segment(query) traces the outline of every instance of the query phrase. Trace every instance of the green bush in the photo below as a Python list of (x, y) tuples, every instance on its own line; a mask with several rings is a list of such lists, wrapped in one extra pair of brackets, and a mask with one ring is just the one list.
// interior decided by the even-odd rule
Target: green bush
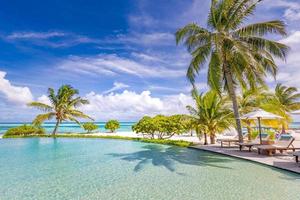
[(88, 131), (86, 132), (89, 133), (90, 133), (95, 130), (99, 128), (98, 125), (95, 124), (91, 122), (86, 122), (88, 123), (84, 123), (83, 126), (84, 130)]
[[(111, 135), (107, 136), (95, 135), (77, 134), (73, 133), (71, 134), (58, 134), (54, 137), (59, 138), (76, 138), (99, 139), (112, 139), (129, 140), (148, 143), (153, 143), (167, 145), (172, 145), (182, 147), (188, 147), (194, 144), (191, 142), (179, 140), (152, 139), (140, 138), (128, 137)], [(35, 135), (9, 136), (5, 138), (26, 138), (39, 137), (52, 138), (53, 136), (54, 135), (47, 134), (45, 135)]]
[(165, 115), (158, 115), (152, 118), (147, 116), (144, 117), (135, 124), (132, 128), (133, 131), (137, 133), (142, 133), (153, 139), (155, 138), (162, 139), (167, 139), (171, 137), (176, 134), (178, 135), (188, 131), (183, 121), (183, 116), (181, 115), (163, 116)]
[[(275, 138), (275, 132), (271, 130), (265, 130), (267, 131), (262, 131), (262, 133), (267, 133), (271, 136), (269, 136), (269, 140), (274, 140)], [(258, 136), (259, 132), (257, 131), (252, 131), (251, 134), (251, 138), (254, 139)]]
[(10, 136), (20, 136), (37, 135), (43, 135), (45, 134), (45, 130), (41, 127), (38, 127), (30, 125), (22, 125), (22, 126), (11, 128), (6, 131), (3, 136), (3, 137)]
[(109, 120), (105, 125), (105, 129), (112, 131), (110, 132), (116, 132), (114, 131), (120, 128), (120, 123), (116, 120)]

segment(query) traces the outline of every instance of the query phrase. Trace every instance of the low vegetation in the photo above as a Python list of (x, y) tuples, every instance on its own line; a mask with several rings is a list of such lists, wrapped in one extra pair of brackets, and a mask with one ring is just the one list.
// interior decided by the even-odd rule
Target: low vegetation
[(6, 131), (3, 136), (3, 138), (17, 136), (26, 136), (39, 135), (43, 135), (45, 134), (45, 130), (43, 128), (30, 125), (22, 125), (22, 126), (11, 128)]
[(105, 129), (110, 130), (112, 133), (116, 131), (116, 130), (120, 128), (120, 123), (116, 120), (109, 120), (105, 125)]
[[(267, 131), (262, 131), (262, 133), (265, 133), (269, 134), (269, 140), (275, 140), (275, 131), (269, 130), (265, 130)], [(252, 131), (251, 138), (253, 141), (259, 134), (259, 132), (257, 131)]]
[(100, 127), (99, 126), (91, 122), (86, 122), (88, 123), (84, 123), (82, 126), (85, 131), (87, 131), (87, 133), (91, 133), (91, 132), (96, 130)]
[(157, 116), (150, 118), (152, 117), (145, 116), (132, 127), (132, 130), (137, 133), (141, 133), (145, 136), (143, 137), (148, 137), (152, 139), (156, 138), (159, 139), (167, 139), (175, 135), (175, 134), (178, 135), (188, 131), (186, 125), (185, 121), (182, 119), (185, 118), (181, 115), (166, 116), (162, 115), (157, 115)]
[[(113, 136), (114, 135), (108, 136), (91, 135), (79, 134), (57, 134), (56, 133), (55, 138), (79, 138), (106, 139), (114, 139), (129, 140), (142, 142), (151, 143), (161, 144), (168, 145), (172, 145), (182, 147), (188, 147), (194, 144), (191, 142), (184, 141), (180, 140), (171, 140), (155, 139), (139, 138), (133, 137)], [(51, 135), (47, 134), (48, 135), (13, 135), (5, 137), (6, 138), (25, 138), (42, 137), (51, 138), (55, 136)]]

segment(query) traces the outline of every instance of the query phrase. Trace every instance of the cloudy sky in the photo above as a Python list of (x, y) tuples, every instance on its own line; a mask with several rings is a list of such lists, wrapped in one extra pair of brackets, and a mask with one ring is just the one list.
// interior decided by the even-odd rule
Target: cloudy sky
[[(37, 112), (26, 107), (26, 103), (36, 99), (47, 103), (46, 90), (50, 87), (57, 88), (63, 84), (70, 84), (79, 90), (81, 95), (90, 100), (91, 104), (82, 109), (99, 121), (114, 118), (125, 121), (134, 121), (145, 114), (160, 114), (185, 113), (185, 105), (192, 103), (189, 94), (191, 88), (185, 77), (185, 73), (190, 57), (182, 46), (176, 47), (174, 37), (175, 30), (193, 21), (205, 27), (206, 18), (210, 0), (112, 0), (108, 1), (100, 0), (91, 0), (87, 1), (79, 0), (47, 0), (41, 1), (35, 0), (19, 1), (1, 0), (0, 19), (0, 121), (31, 121)], [(284, 20), (287, 25), (289, 35), (285, 38), (275, 38), (291, 46), (291, 51), (286, 62), (278, 62), (280, 70), (276, 81), (300, 88), (300, 71), (299, 67), (300, 59), (300, 0), (264, 0), (258, 7), (256, 13), (248, 22), (278, 19)], [(199, 89), (206, 90), (206, 72), (202, 71), (197, 81)], [(268, 83), (272, 87), (275, 83), (273, 79), (267, 78)]]

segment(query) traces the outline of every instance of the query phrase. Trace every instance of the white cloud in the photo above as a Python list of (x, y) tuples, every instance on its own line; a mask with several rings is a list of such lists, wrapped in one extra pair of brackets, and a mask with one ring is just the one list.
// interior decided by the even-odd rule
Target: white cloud
[(77, 45), (82, 44), (101, 44), (101, 40), (96, 39), (81, 35), (76, 34), (74, 33), (58, 31), (39, 32), (29, 31), (22, 31), (20, 32), (14, 32), (8, 35), (2, 37), (5, 41), (14, 43), (27, 42), (27, 43), (39, 46), (45, 46), (53, 48), (63, 48)]
[(0, 93), (2, 93), (8, 102), (11, 103), (19, 105), (26, 105), (26, 103), (28, 103), (33, 100), (33, 96), (29, 88), (28, 87), (24, 87), (16, 86), (12, 85), (10, 81), (5, 78), (6, 74), (6, 72), (2, 71), (0, 71)]
[(183, 94), (168, 96), (159, 98), (157, 97), (152, 97), (150, 91), (144, 91), (140, 93), (125, 90), (121, 93), (111, 93), (107, 95), (99, 94), (92, 92), (86, 95), (86, 97), (91, 103), (82, 107), (82, 110), (91, 115), (96, 119), (106, 120), (114, 118), (122, 120), (135, 120), (145, 115), (149, 115), (152, 116), (158, 114), (162, 114), (169, 115), (181, 113), (187, 113), (185, 106), (194, 104), (191, 97)]
[[(300, 31), (295, 31), (292, 33), (286, 38), (279, 41), (280, 42), (288, 45), (291, 49), (290, 53), (288, 55), (287, 60), (286, 62), (280, 61), (278, 61), (279, 68), (279, 72), (277, 76), (277, 82), (280, 82), (289, 86), (294, 86), (300, 88), (300, 83), (299, 81), (300, 73), (299, 69), (300, 65)], [(272, 82), (272, 78), (268, 78), (267, 80), (268, 82)]]
[(7, 36), (7, 39), (15, 40), (22, 39), (45, 39), (57, 37), (62, 37), (66, 35), (66, 33), (60, 32), (15, 32)]
[(285, 9), (283, 13), (283, 17), (287, 20), (291, 21), (295, 21), (300, 20), (300, 2), (297, 0), (265, 0), (267, 1), (263, 1), (263, 2), (267, 9), (268, 8), (281, 8)]
[(119, 82), (114, 82), (113, 86), (114, 85), (111, 89), (110, 89), (103, 92), (103, 94), (107, 94), (121, 89), (127, 88), (131, 87), (129, 85)]
[(94, 75), (92, 74), (111, 75), (116, 75), (120, 73), (133, 75), (141, 77), (179, 77), (185, 75), (185, 69), (179, 70), (181, 69), (171, 69), (161, 65), (153, 64), (149, 65), (139, 60), (122, 57), (114, 54), (99, 54), (101, 55), (87, 57), (71, 56), (57, 64), (57, 67), (66, 71), (69, 71), (81, 74), (87, 74)]
[(152, 33), (139, 33), (125, 34), (127, 35), (121, 34), (117, 35), (116, 39), (111, 41), (118, 42), (127, 44), (144, 45), (149, 45), (153, 46), (157, 45), (161, 46), (166, 45), (174, 45), (175, 43), (175, 38), (174, 34), (166, 32), (154, 32)]
[(51, 105), (51, 103), (48, 97), (49, 96), (43, 95), (39, 97), (38, 97), (37, 101), (48, 105)]
[(296, 31), (292, 33), (291, 33), (288, 37), (281, 40), (279, 42), (283, 43), (287, 45), (294, 45), (300, 43), (300, 31)]

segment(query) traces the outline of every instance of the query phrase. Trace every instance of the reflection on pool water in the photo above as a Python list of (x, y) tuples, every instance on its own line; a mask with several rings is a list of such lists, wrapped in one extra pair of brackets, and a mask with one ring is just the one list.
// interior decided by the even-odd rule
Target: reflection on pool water
[(300, 199), (300, 175), (294, 174), (245, 161), (206, 152), (190, 149), (163, 145), (142, 143), (130, 141), (95, 139), (69, 139), (36, 138), (32, 139), (6, 139), (0, 140), (0, 200), (21, 199), (121, 199), (222, 199)]

